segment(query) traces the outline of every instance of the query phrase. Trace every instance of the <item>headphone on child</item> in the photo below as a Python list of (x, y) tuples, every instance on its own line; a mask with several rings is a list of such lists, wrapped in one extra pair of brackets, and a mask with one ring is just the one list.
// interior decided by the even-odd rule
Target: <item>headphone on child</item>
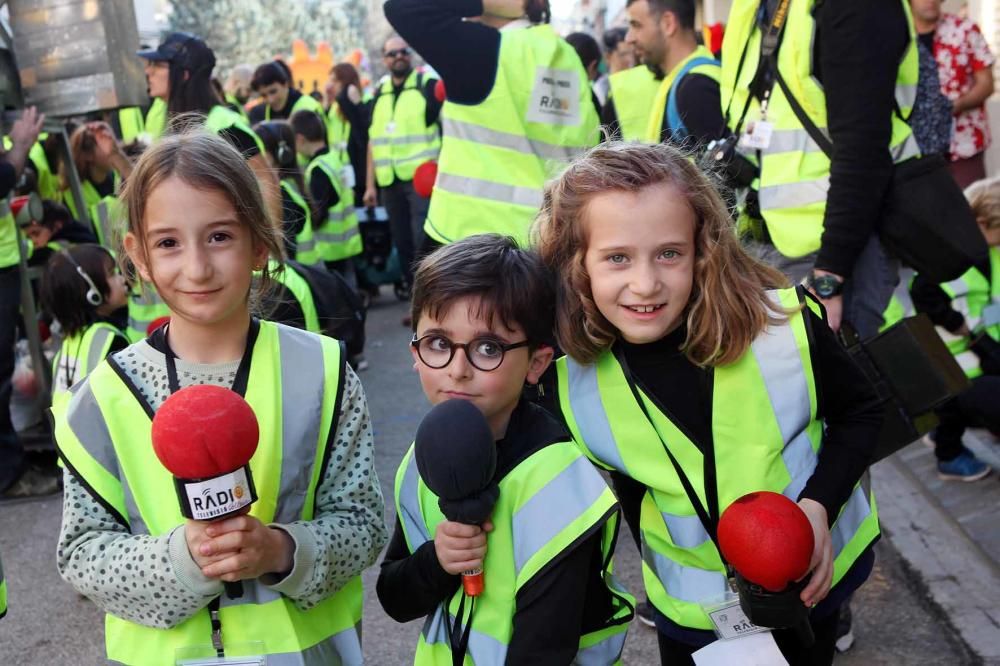
[(67, 250), (61, 250), (60, 253), (63, 256), (74, 266), (76, 271), (88, 285), (88, 290), (85, 296), (86, 301), (94, 307), (98, 307), (104, 303), (104, 299), (103, 295), (89, 276)]
[(290, 147), (287, 141), (284, 139), (280, 130), (281, 123), (274, 121), (261, 123), (257, 126), (258, 132), (262, 131), (270, 135), (270, 137), (276, 141), (277, 145), (275, 157), (279, 167), (284, 168), (292, 168), (296, 163), (296, 154), (294, 148)]

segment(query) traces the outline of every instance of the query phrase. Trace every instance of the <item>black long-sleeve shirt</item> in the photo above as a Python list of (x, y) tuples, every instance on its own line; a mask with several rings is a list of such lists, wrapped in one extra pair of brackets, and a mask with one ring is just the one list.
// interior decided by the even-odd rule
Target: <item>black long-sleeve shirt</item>
[[(952, 299), (942, 288), (940, 284), (936, 283), (917, 273), (910, 287), (910, 293), (915, 310), (928, 315), (933, 324), (940, 326), (952, 333), (956, 333), (966, 322), (965, 316), (952, 307)], [(979, 264), (975, 267), (991, 282), (994, 278), (989, 259), (983, 263)]]
[[(611, 596), (601, 576), (603, 565), (600, 525), (522, 587), (516, 595), (513, 631), (506, 658), (507, 664), (570, 664), (576, 655), (580, 636), (601, 627), (611, 614)], [(405, 622), (432, 614), (440, 604), (448, 602), (460, 590), (461, 578), (443, 571), (438, 561), (432, 540), (423, 544), (410, 554), (398, 519), (382, 565), (376, 592), (385, 611), (398, 622)], [(501, 479), (531, 454), (554, 442), (565, 441), (569, 436), (564, 427), (538, 406), (522, 401), (513, 414), (505, 437), (497, 442), (497, 481)]]
[(348, 91), (345, 86), (336, 99), (338, 107), (350, 125), (347, 150), (350, 162), (355, 172), (354, 198), (356, 205), (360, 205), (362, 200), (365, 187), (365, 174), (367, 166), (367, 150), (369, 139), (368, 129), (370, 124), (370, 105), (363, 102), (356, 104), (348, 98)]
[(477, 22), (465, 22), (463, 18), (483, 15), (482, 0), (388, 0), (384, 6), (385, 14), (390, 23), (417, 53), (438, 72), (446, 83), (448, 99), (457, 103), (471, 105), (478, 104), (486, 99), (493, 87), (499, 62), (500, 31)]
[(824, 86), (829, 134), (834, 145), (823, 233), (815, 266), (846, 277), (850, 276), (855, 260), (875, 230), (882, 211), (883, 199), (891, 181), (893, 165), (888, 149), (895, 106), (895, 84), (898, 68), (909, 38), (904, 9), (897, 0), (839, 0), (824, 3), (817, 19), (817, 31), (814, 47), (815, 74)]

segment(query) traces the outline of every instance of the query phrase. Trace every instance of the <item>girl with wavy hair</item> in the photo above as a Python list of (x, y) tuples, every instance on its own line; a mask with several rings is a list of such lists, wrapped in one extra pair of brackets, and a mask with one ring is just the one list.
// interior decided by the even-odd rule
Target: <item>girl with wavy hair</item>
[(858, 484), (870, 458), (882, 418), (873, 390), (824, 323), (822, 307), (800, 288), (790, 288), (782, 275), (742, 251), (727, 210), (713, 183), (679, 151), (664, 145), (605, 144), (589, 152), (548, 185), (535, 232), (542, 258), (557, 275), (557, 337), (567, 356), (557, 362), (559, 408), (576, 439), (594, 462), (609, 470), (643, 558), (643, 579), (658, 634), (662, 663), (692, 663), (690, 654), (714, 641), (719, 631), (705, 609), (727, 596), (731, 569), (718, 549), (717, 527), (720, 514), (737, 499), (754, 491), (775, 491), (797, 502), (812, 527), (815, 542), (807, 577), (793, 582), (810, 613), (816, 643), (803, 646), (791, 630), (773, 630), (771, 634), (790, 663), (831, 663), (840, 605), (870, 574), (879, 529), (873, 500)]

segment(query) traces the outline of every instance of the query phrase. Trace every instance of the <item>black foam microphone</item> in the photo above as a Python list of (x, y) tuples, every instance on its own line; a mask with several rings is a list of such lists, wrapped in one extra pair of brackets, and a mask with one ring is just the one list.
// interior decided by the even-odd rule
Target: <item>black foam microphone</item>
[[(491, 430), (482, 413), (472, 403), (462, 400), (449, 400), (435, 406), (422, 420), (416, 432), (414, 456), (419, 473), (427, 487), (439, 498), (439, 508), (449, 521), (472, 525), (481, 525), (488, 520), (499, 495), (499, 490), (494, 480), (497, 462), (495, 441)], [(468, 596), (475, 597), (482, 593), (484, 586), (482, 569), (463, 572), (463, 587)]]

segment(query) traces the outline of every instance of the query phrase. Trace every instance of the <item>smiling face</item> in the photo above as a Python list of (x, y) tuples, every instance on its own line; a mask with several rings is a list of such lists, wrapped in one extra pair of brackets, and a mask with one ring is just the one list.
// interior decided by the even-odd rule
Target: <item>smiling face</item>
[(583, 265), (589, 275), (592, 294), (597, 308), (627, 342), (639, 344), (653, 342), (673, 331), (682, 323), (692, 290), (696, 249), (695, 244), (696, 218), (694, 211), (678, 189), (671, 184), (662, 183), (643, 188), (637, 192), (609, 191), (595, 196), (585, 208), (584, 217), (588, 241)]
[(144, 280), (153, 284), (173, 315), (197, 326), (211, 328), (229, 323), (235, 318), (245, 319), (248, 315), (248, 298), (253, 268), (266, 262), (267, 248), (255, 245), (248, 227), (239, 219), (233, 206), (222, 192), (198, 189), (172, 175), (154, 188), (148, 195), (145, 218), (145, 247), (140, 247), (140, 239), (131, 232), (125, 237), (125, 248)]
[[(497, 440), (503, 437), (512, 412), (520, 399), (524, 383), (536, 384), (551, 360), (553, 352), (551, 348), (543, 347), (531, 352), (526, 346), (504, 352), (503, 360), (496, 369), (486, 372), (474, 367), (462, 349), (456, 349), (453, 357), (447, 366), (437, 369), (426, 366), (411, 344), (411, 351), (423, 390), (431, 404), (435, 405), (450, 399), (470, 400), (483, 413)], [(457, 300), (437, 319), (424, 312), (417, 323), (415, 334), (418, 339), (428, 335), (441, 336), (432, 342), (435, 348), (445, 347), (446, 339), (456, 343), (466, 343), (474, 339), (487, 337), (505, 345), (524, 341), (526, 336), (522, 328), (516, 325), (511, 330), (495, 317), (491, 328), (485, 318), (479, 316), (479, 300), (473, 297), (464, 297)]]
[(289, 85), (284, 83), (273, 83), (263, 87), (258, 91), (272, 110), (283, 110), (288, 100), (289, 89)]

